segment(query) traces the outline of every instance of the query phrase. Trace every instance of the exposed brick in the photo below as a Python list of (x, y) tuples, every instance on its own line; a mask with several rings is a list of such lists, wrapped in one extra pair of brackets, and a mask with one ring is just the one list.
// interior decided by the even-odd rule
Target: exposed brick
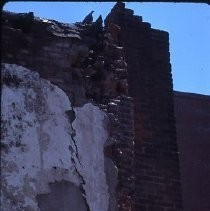
[[(135, 156), (134, 166), (135, 184), (135, 206), (136, 210), (153, 210), (157, 211), (178, 206), (182, 198), (181, 193), (181, 188), (179, 170), (179, 162), (177, 150), (175, 121), (173, 107), (173, 89), (171, 71), (169, 48), (169, 38), (168, 33), (160, 30), (152, 29), (150, 23), (145, 23), (130, 14), (128, 17), (127, 11), (122, 3), (118, 3), (112, 11), (107, 17), (105, 21), (107, 26), (111, 22), (121, 26), (121, 32), (119, 37), (119, 41), (124, 48), (125, 58), (128, 65), (128, 71), (129, 95), (133, 98), (134, 106), (135, 148), (134, 146)], [(142, 198), (141, 192), (144, 192), (144, 198)], [(164, 196), (170, 199), (170, 204)], [(157, 197), (161, 194), (161, 197)]]

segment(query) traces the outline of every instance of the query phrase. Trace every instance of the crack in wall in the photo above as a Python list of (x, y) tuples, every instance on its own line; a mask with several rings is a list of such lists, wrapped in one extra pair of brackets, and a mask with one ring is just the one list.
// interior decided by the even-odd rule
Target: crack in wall
[(71, 110), (66, 111), (66, 113), (68, 117), (70, 123), (71, 129), (72, 131), (70, 135), (72, 139), (75, 149), (75, 151), (73, 148), (72, 153), (72, 154), (73, 155), (73, 151), (75, 154), (76, 159), (72, 156), (71, 157), (72, 162), (74, 163), (74, 167), (75, 171), (80, 179), (81, 179), (82, 183), (82, 186), (81, 184), (80, 189), (82, 193), (82, 195), (84, 199), (87, 209), (87, 211), (90, 211), (90, 208), (86, 198), (86, 193), (84, 188), (85, 182), (84, 178), (83, 177), (80, 173), (78, 169), (77, 170), (76, 161), (78, 161), (79, 165), (82, 166), (80, 159), (79, 160), (78, 148), (76, 144), (76, 140), (74, 138), (76, 134), (76, 130), (74, 129), (72, 124), (75, 119), (76, 119), (75, 112), (73, 109), (73, 105)]
[(90, 103), (86, 103), (83, 107), (76, 107), (74, 111), (75, 111), (77, 117), (73, 123), (73, 127), (77, 132), (74, 138), (76, 142), (78, 148), (78, 152), (82, 165), (79, 165), (79, 162), (76, 163), (78, 171), (83, 176), (85, 183), (83, 186), (86, 194), (86, 198), (89, 205), (91, 211), (99, 211), (97, 210), (108, 211), (109, 197), (108, 188), (106, 180), (106, 174), (104, 166), (104, 153), (103, 155), (104, 143), (106, 142), (108, 135), (104, 124), (104, 120), (106, 117), (105, 113), (96, 106)]

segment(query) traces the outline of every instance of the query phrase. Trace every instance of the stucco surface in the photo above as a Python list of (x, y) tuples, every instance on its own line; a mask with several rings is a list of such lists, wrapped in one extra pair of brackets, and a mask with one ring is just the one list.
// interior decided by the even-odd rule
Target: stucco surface
[[(82, 107), (73, 108), (66, 94), (59, 88), (48, 81), (39, 77), (39, 74), (23, 67), (12, 64), (2, 64), (2, 73), (4, 83), (2, 89), (2, 105), (1, 103), (2, 114), (1, 118), (2, 124), (2, 158), (1, 162), (2, 168), (2, 210), (41, 210), (37, 200), (37, 196), (49, 196), (53, 190), (49, 187), (49, 183), (54, 189), (65, 181), (69, 184), (73, 184), (72, 190), (67, 192), (73, 197), (70, 201), (75, 199), (78, 194), (78, 198), (86, 207), (84, 210), (89, 207), (91, 211), (107, 210), (109, 198), (104, 169), (104, 160), (103, 147), (108, 135), (106, 129), (107, 122), (105, 113), (91, 103), (86, 104)], [(75, 120), (71, 121), (66, 113), (70, 111), (75, 114)], [(52, 204), (57, 202), (52, 200)]]

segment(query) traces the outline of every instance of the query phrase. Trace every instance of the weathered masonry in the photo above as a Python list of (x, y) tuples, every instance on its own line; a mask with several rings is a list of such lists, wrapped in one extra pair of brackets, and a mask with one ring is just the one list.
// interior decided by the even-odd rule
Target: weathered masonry
[(141, 17), (133, 15), (133, 11), (124, 8), (124, 4), (117, 4), (106, 18), (106, 23), (115, 23), (121, 27), (121, 32), (119, 36), (119, 43), (125, 48), (125, 58), (128, 65), (128, 78), (129, 90), (128, 94), (133, 98), (134, 106), (135, 138), (134, 137), (135, 147), (135, 159), (134, 164), (135, 186), (135, 206), (136, 210), (164, 210), (165, 207), (169, 210), (182, 210), (181, 187), (180, 183), (179, 162), (176, 138), (176, 132), (173, 105), (173, 92), (169, 48), (168, 33), (160, 30), (152, 29), (149, 23), (142, 22)]
[[(17, 210), (70, 211), (190, 211), (188, 188), (190, 184), (181, 185), (181, 179), (184, 183), (190, 175), (185, 170), (186, 146), (182, 142), (188, 127), (182, 123), (183, 110), (178, 109), (184, 105), (185, 95), (176, 93), (174, 98), (169, 49), (169, 38), (167, 32), (151, 28), (150, 24), (143, 22), (141, 16), (135, 16), (132, 10), (125, 8), (125, 4), (118, 2), (106, 18), (104, 28), (100, 17), (94, 22), (68, 24), (34, 17), (33, 13), (19, 14), (4, 11), (2, 15), (2, 86), (1, 123), (2, 127), (1, 144), (2, 191), (1, 202), (3, 211)], [(179, 152), (181, 156), (181, 178), (179, 163)], [(195, 197), (195, 185), (191, 190)], [(205, 209), (210, 205), (205, 200)], [(210, 131), (205, 129), (207, 137)], [(177, 136), (179, 145), (179, 150), (177, 146)], [(202, 207), (197, 204), (197, 210)], [(206, 194), (210, 192), (207, 187)], [(191, 168), (191, 173), (195, 171)]]
[(134, 155), (133, 150), (134, 142), (133, 105), (132, 98), (128, 96), (127, 67), (123, 54), (123, 48), (117, 45), (113, 38), (118, 26), (113, 25), (104, 30), (100, 18), (95, 22), (88, 24), (77, 23), (73, 24), (66, 24), (51, 20), (46, 20), (33, 17), (33, 13), (23, 14), (17, 14), (3, 11), (2, 54), (2, 174), (2, 198), (3, 210), (48, 210), (99, 211), (130, 210), (133, 203), (133, 190), (134, 186), (133, 167)]

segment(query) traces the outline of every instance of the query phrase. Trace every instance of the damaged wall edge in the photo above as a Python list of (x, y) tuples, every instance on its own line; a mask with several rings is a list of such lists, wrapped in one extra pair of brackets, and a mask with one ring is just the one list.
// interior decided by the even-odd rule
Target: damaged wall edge
[[(127, 206), (129, 206), (132, 190), (128, 195), (129, 201), (122, 196), (127, 197), (126, 187), (123, 189), (119, 182), (120, 178), (122, 177), (129, 182), (133, 179), (131, 175), (125, 174), (124, 176), (123, 164), (120, 160), (123, 152), (128, 148), (130, 152), (125, 152), (133, 160), (132, 156), (133, 144), (133, 134), (124, 141), (132, 144), (123, 144), (119, 134), (124, 132), (120, 126), (131, 125), (130, 131), (132, 128), (133, 121), (125, 123), (125, 119), (122, 119), (123, 124), (118, 114), (125, 112), (121, 108), (127, 106), (127, 96), (122, 96), (127, 94), (127, 78), (126, 64), (123, 57), (122, 48), (115, 44), (112, 37), (119, 29), (112, 26), (109, 30), (103, 31), (102, 27), (93, 22), (91, 25), (74, 24), (62, 24), (55, 21), (46, 21), (35, 17), (30, 23), (30, 28), (26, 31), (22, 26), (29, 16), (19, 17), (18, 14), (3, 12), (3, 32), (4, 46), (2, 50), (3, 54), (3, 62), (17, 64), (28, 68), (39, 73), (41, 77), (46, 79), (60, 88), (67, 94), (72, 105), (72, 108), (65, 111), (65, 115), (70, 116), (70, 136), (72, 140), (71, 148), (74, 154), (70, 162), (75, 165), (74, 170), (83, 188), (80, 191), (85, 199), (89, 207), (85, 206), (87, 210), (109, 210), (111, 211), (120, 209), (126, 199)], [(105, 193), (100, 189), (94, 193), (100, 195), (94, 203), (92, 198), (95, 194), (88, 195), (92, 186), (96, 188), (94, 184), (88, 184), (88, 174), (81, 162), (79, 158), (84, 152), (78, 152), (78, 143), (86, 141), (81, 139), (81, 135), (77, 137), (78, 133), (75, 132), (75, 125), (77, 121), (72, 114), (76, 111), (75, 116), (81, 115), (82, 108), (91, 102), (100, 108), (101, 112), (105, 112), (108, 116), (106, 121), (110, 121), (109, 126), (104, 126), (110, 134), (106, 139), (105, 148), (102, 144), (92, 143), (96, 147), (103, 149), (100, 154), (104, 156), (103, 164), (97, 164), (97, 160), (93, 160), (89, 166), (94, 166), (92, 173), (101, 166), (105, 166), (105, 177), (103, 176), (104, 172), (100, 170), (100, 178), (98, 182), (91, 178), (97, 184), (102, 183), (104, 177), (104, 182), (109, 186), (102, 189), (109, 192)], [(57, 183), (51, 183), (49, 190), (53, 195), (46, 194), (46, 197), (55, 197), (55, 188), (61, 188), (65, 182), (69, 188), (71, 185), (64, 179)], [(40, 193), (38, 200), (46, 210), (45, 194)], [(15, 76), (3, 77), (4, 84), (10, 86), (10, 82)], [(116, 103), (116, 107), (119, 107), (118, 113), (113, 112), (110, 105), (112, 101)], [(94, 132), (94, 125), (91, 129), (91, 122), (89, 126), (93, 136), (90, 140), (94, 140), (98, 127)], [(132, 108), (131, 106), (126, 117), (132, 120)], [(111, 117), (118, 125), (117, 129), (112, 128)], [(86, 133), (87, 128), (79, 129), (81, 133)], [(110, 149), (114, 152), (113, 154), (107, 153)], [(12, 66), (18, 72), (19, 67)], [(60, 167), (53, 166), (54, 171)], [(92, 117), (96, 115), (96, 109)], [(130, 104), (133, 104), (129, 98)], [(97, 127), (99, 123), (95, 123)], [(17, 207), (19, 202), (17, 200)], [(64, 30), (66, 34), (63, 34)], [(80, 122), (79, 124), (84, 125)]]

